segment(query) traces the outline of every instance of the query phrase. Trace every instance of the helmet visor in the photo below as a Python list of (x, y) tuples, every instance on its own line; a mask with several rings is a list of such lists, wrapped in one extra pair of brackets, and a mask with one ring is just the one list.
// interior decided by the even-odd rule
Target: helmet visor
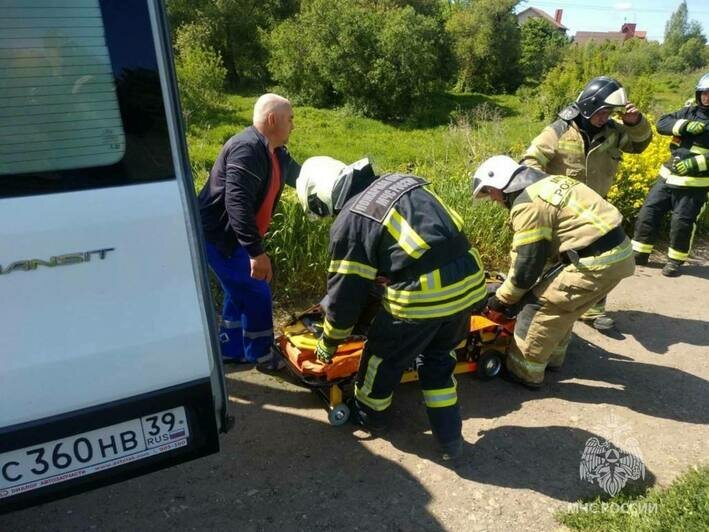
[(478, 177), (474, 177), (472, 182), (473, 198), (476, 199), (489, 199), (489, 191), (485, 185), (484, 181)]

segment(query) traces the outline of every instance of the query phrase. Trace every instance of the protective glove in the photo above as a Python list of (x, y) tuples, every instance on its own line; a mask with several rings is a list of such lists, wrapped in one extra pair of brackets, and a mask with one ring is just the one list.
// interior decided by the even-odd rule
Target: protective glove
[(694, 175), (700, 172), (706, 171), (709, 167), (707, 155), (697, 155), (697, 156), (686, 158), (676, 162), (674, 165), (674, 172), (679, 175), (685, 176), (686, 175)]
[(326, 364), (331, 363), (333, 357), (337, 349), (336, 345), (332, 346), (328, 346), (321, 338), (316, 345), (315, 352), (317, 359), (321, 362)]
[(698, 135), (704, 132), (706, 128), (706, 124), (701, 121), (691, 121), (686, 124), (685, 128), (685, 132), (692, 135)]
[(504, 313), (508, 307), (494, 294), (488, 298), (486, 305), (488, 309), (498, 312)]

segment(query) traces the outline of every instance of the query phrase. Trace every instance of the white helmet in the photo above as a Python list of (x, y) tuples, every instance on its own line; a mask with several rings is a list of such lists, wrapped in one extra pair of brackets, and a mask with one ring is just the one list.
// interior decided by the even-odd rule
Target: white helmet
[[(365, 158), (349, 165), (328, 156), (316, 156), (308, 159), (303, 163), (299, 176), (296, 182), (296, 190), (299, 201), (305, 212), (312, 217), (323, 217), (337, 214), (353, 189), (357, 189), (357, 185), (369, 184), (367, 178), (373, 177), (373, 172), (369, 159)], [(352, 181), (363, 181), (356, 184)]]
[(296, 182), (296, 190), (299, 201), (307, 215), (323, 217), (333, 213), (332, 193), (338, 177), (346, 166), (343, 162), (327, 156), (316, 156), (307, 159), (303, 164)]
[(522, 166), (508, 156), (502, 155), (498, 155), (490, 158), (483, 162), (476, 171), (473, 177), (472, 185), (474, 198), (485, 195), (484, 188), (489, 187), (502, 191), (508, 186), (514, 175)]

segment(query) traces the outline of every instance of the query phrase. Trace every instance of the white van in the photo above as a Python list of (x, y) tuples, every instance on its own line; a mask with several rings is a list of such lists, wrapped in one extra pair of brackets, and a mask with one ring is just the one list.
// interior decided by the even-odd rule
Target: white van
[(228, 429), (225, 388), (209, 293), (201, 235), (182, 126), (164, 7), (158, 0), (3, 0), (0, 4), (0, 511), (6, 511), (121, 480), (219, 451), (218, 433)]

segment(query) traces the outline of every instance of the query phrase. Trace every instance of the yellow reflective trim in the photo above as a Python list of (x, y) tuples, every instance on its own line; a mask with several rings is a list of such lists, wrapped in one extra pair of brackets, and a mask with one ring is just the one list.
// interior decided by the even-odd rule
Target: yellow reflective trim
[(379, 366), (383, 360), (375, 355), (372, 355), (368, 362), (368, 366), (367, 371), (365, 375), (363, 391), (367, 394), (371, 393), (373, 382), (377, 372)]
[(382, 300), (382, 304), (386, 311), (396, 317), (407, 319), (430, 319), (448, 316), (455, 314), (462, 311), (485, 298), (487, 294), (487, 289), (484, 281), (481, 285), (462, 298), (452, 302), (444, 303), (437, 305), (432, 305), (421, 307), (411, 307), (397, 304), (384, 299)]
[(541, 228), (532, 229), (515, 233), (513, 237), (512, 247), (515, 249), (521, 246), (533, 243), (542, 240), (552, 240), (552, 227), (539, 227)]
[(528, 158), (526, 157), (532, 158), (538, 161), (541, 166), (545, 167), (549, 163), (549, 159), (544, 154), (536, 145), (531, 145), (524, 154), (523, 158)]
[(424, 399), (427, 407), (432, 408), (441, 408), (455, 405), (457, 402), (457, 397), (456, 386), (454, 386), (447, 388), (432, 390), (423, 390)]
[(653, 249), (654, 245), (652, 244), (648, 244), (633, 240), (632, 240), (631, 244), (634, 251), (641, 253), (651, 253)]
[(626, 240), (625, 242), (600, 255), (589, 257), (579, 259), (579, 265), (585, 268), (594, 268), (605, 267), (625, 260), (632, 256), (633, 250), (629, 240)]
[(396, 209), (392, 208), (384, 219), (383, 224), (391, 235), (397, 242), (400, 247), (411, 257), (417, 259), (421, 257), (430, 247), (416, 232), (401, 215)]
[[(706, 201), (700, 210), (700, 211), (693, 224), (692, 232), (690, 237), (689, 248), (687, 249), (691, 250), (692, 249), (696, 232), (698, 223), (697, 222), (702, 219), (707, 203)], [(709, 201), (709, 191), (707, 194), (707, 198)]]
[(325, 336), (335, 340), (340, 340), (346, 338), (352, 333), (353, 327), (350, 327), (346, 329), (340, 329), (333, 327), (331, 323), (326, 319), (325, 320), (323, 326), (323, 333)]
[(580, 154), (584, 154), (583, 144), (578, 142), (570, 141), (559, 141), (558, 147), (560, 151), (565, 151), (568, 153)]
[(707, 171), (707, 161), (706, 157), (702, 156), (698, 156), (694, 158), (697, 162), (699, 171), (703, 172)]
[(437, 199), (437, 201), (441, 204), (455, 224), (458, 230), (462, 229), (464, 221), (461, 215), (454, 209), (450, 207), (434, 192), (426, 188), (427, 192), (428, 192)]
[(705, 154), (709, 153), (709, 148), (702, 147), (695, 144), (688, 150), (692, 153), (699, 154)]
[(374, 381), (379, 367), (383, 360), (375, 355), (372, 355), (369, 360), (362, 389), (355, 383), (355, 396), (358, 400), (376, 411), (383, 411), (391, 405), (393, 394), (390, 394), (387, 398), (378, 399), (370, 397)]
[[(410, 303), (422, 303), (440, 301), (449, 299), (464, 293), (469, 289), (471, 284), (478, 284), (484, 281), (484, 272), (480, 270), (456, 282), (441, 288), (436, 288), (428, 290), (398, 290), (386, 287), (383, 296), (385, 300), (404, 305)], [(440, 284), (440, 272), (436, 271), (439, 275), (438, 280)]]
[(328, 270), (329, 273), (334, 273), (347, 275), (350, 274), (359, 276), (369, 280), (374, 280), (378, 271), (374, 268), (366, 264), (347, 260), (332, 260), (329, 265)]
[(544, 371), (546, 364), (534, 362), (518, 356), (512, 349), (506, 356), (510, 358), (516, 363), (522, 366), (526, 369), (532, 372)]
[(672, 185), (686, 187), (709, 187), (709, 176), (705, 177), (682, 176), (674, 174), (663, 165), (660, 168), (660, 176), (664, 178), (667, 184)]
[(433, 272), (433, 284), (430, 288), (437, 289), (438, 289), (442, 287), (441, 273), (439, 268)]
[(360, 402), (371, 408), (373, 410), (381, 412), (387, 409), (391, 404), (393, 395), (388, 396), (387, 398), (381, 399), (377, 399), (370, 397), (366, 394), (355, 383), (355, 396), (359, 402)]
[(674, 124), (672, 129), (672, 133), (677, 136), (681, 136), (682, 134), (681, 130), (683, 125), (687, 123), (689, 121), (685, 119), (679, 119)]
[(575, 213), (584, 218), (597, 228), (602, 236), (612, 229), (609, 225), (596, 215), (593, 211), (573, 197), (570, 197), (567, 203), (567, 206), (572, 209)]
[(670, 247), (668, 250), (668, 257), (671, 259), (682, 261), (686, 261), (687, 260), (689, 256), (689, 252), (682, 252), (677, 250)]

